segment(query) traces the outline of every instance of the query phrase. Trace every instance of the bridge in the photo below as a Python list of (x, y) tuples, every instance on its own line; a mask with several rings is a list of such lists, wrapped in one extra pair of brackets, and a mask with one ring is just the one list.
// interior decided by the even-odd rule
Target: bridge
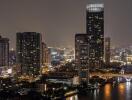
[(105, 74), (101, 73), (94, 73), (90, 74), (90, 77), (94, 76), (98, 76), (103, 79), (107, 79), (106, 80), (114, 77), (118, 78), (119, 81), (123, 79), (123, 78), (127, 81), (131, 81), (132, 79), (132, 74), (121, 74), (115, 73), (117, 74), (109, 73), (103, 73)]
[(102, 74), (104, 73), (95, 73), (97, 72), (90, 74), (91, 78), (93, 76), (98, 76), (102, 78), (107, 78), (118, 77), (131, 78), (132, 78), (132, 74), (119, 74), (107, 73)]

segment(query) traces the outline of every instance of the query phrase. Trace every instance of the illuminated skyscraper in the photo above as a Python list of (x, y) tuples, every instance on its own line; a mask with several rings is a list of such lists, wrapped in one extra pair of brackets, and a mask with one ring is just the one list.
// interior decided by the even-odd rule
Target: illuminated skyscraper
[(42, 65), (47, 65), (51, 64), (50, 57), (51, 57), (50, 52), (47, 46), (43, 41), (42, 44)]
[(108, 37), (106, 38), (105, 39), (105, 55), (104, 59), (105, 57), (105, 62), (106, 64), (110, 64), (110, 53), (111, 55), (110, 50), (110, 38)]
[(0, 35), (0, 67), (4, 66), (8, 66), (9, 64), (9, 39), (7, 38), (2, 38)]
[(89, 51), (88, 42), (88, 34), (76, 34), (75, 37), (75, 57), (76, 65), (78, 70), (78, 74), (82, 82), (83, 81), (88, 81), (88, 51), (89, 53), (88, 49)]
[(42, 42), (41, 35), (40, 33), (32, 32), (24, 32), (22, 33), (17, 33), (16, 36), (17, 34), (16, 38), (17, 36), (16, 44), (16, 48), (17, 52), (16, 50), (17, 56), (16, 54), (17, 60), (17, 64), (21, 67), (21, 71), (20, 71), (22, 75), (26, 75), (33, 76), (33, 77), (37, 75), (39, 75), (42, 58), (41, 53), (41, 47), (42, 49), (41, 44)]
[(103, 61), (104, 53), (104, 8), (103, 4), (89, 4), (88, 6), (87, 4), (86, 17), (86, 33), (88, 34), (89, 40), (88, 42), (90, 46), (89, 47), (89, 66), (92, 67), (98, 68), (101, 67)]
[(12, 50), (9, 50), (9, 66), (12, 66), (16, 64), (16, 51), (14, 49), (10, 49)]

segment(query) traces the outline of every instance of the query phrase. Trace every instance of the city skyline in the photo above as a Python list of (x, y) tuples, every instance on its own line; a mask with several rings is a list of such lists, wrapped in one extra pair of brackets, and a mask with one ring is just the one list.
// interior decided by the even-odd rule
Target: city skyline
[[(90, 3), (99, 3), (101, 2), (96, 2), (99, 0), (94, 0), (94, 2), (92, 2), (89, 0), (82, 0), (84, 1), (76, 0), (72, 0), (74, 1), (68, 0), (61, 0), (53, 1), (49, 0), (37, 1), (30, 1), (32, 0), (26, 1), (18, 1), (15, 0), (11, 1), (1, 1), (0, 5), (1, 7), (1, 16), (0, 20), (1, 22), (0, 26), (1, 28), (0, 32), (3, 37), (6, 37), (10, 39), (10, 48), (15, 48), (15, 38), (17, 37), (14, 35), (18, 32), (32, 31), (42, 33), (43, 37), (43, 40), (45, 40), (47, 45), (50, 46), (56, 46), (61, 47), (62, 45), (66, 46), (71, 45), (74, 47), (74, 37), (75, 33), (79, 32), (81, 33), (85, 33), (86, 19), (86, 5)], [(119, 2), (112, 0), (108, 1), (104, 1), (105, 9), (105, 36), (110, 36), (111, 38), (112, 44), (114, 44), (114, 46), (118, 46), (131, 45), (132, 42), (131, 37), (131, 20), (128, 20), (131, 18), (132, 14), (127, 12), (131, 10), (131, 1), (129, 0), (126, 1), (120, 0), (120, 5), (116, 4)], [(120, 36), (120, 38), (116, 37)]]
[(5, 0), (3, 1), (1, 0), (0, 5), (0, 10), (1, 14), (0, 21), (0, 100), (132, 100), (132, 56), (131, 21), (132, 14), (130, 13), (131, 5), (132, 1), (128, 0), (67, 0)]

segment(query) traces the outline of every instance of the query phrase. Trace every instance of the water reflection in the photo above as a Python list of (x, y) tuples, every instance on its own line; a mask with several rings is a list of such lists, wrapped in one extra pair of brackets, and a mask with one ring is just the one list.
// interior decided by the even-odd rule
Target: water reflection
[(122, 83), (118, 85), (118, 90), (121, 95), (123, 95), (125, 91), (125, 85), (126, 84)]
[(132, 100), (132, 83), (128, 82), (127, 83), (123, 83), (117, 84), (114, 86), (111, 84), (107, 84), (103, 87), (98, 90), (94, 91), (89, 91), (86, 95), (82, 96), (80, 96), (78, 97), (77, 95), (73, 96), (67, 98), (66, 100)]
[(125, 95), (125, 84), (124, 83), (120, 83), (118, 86), (118, 90), (119, 100), (125, 100), (125, 97), (124, 99)]
[(104, 88), (104, 100), (111, 100), (111, 87), (112, 89), (111, 84), (106, 84)]
[(66, 98), (66, 100), (78, 100), (78, 95), (73, 95), (73, 96)]
[(131, 94), (132, 96), (131, 92), (132, 92), (131, 88), (131, 84), (132, 83), (128, 82), (126, 84), (126, 100), (131, 100)]
[(94, 100), (96, 100), (98, 98), (99, 90), (100, 89), (94, 91)]

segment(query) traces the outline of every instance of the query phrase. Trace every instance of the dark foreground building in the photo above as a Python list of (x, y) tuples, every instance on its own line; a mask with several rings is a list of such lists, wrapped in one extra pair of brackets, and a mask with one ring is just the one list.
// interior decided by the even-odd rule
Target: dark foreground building
[(42, 58), (41, 55), (41, 44), (42, 42), (41, 35), (40, 33), (32, 32), (24, 32), (22, 33), (17, 33), (16, 36), (17, 34), (16, 39), (17, 37), (16, 44), (16, 51), (17, 63), (19, 67), (20, 65), (20, 71), (21, 75), (25, 75), (34, 76), (39, 75)]
[(105, 52), (105, 56), (104, 54), (105, 62), (105, 63), (109, 65), (110, 63), (110, 57), (111, 53), (110, 48), (110, 37), (106, 37), (105, 40), (105, 50), (104, 48)]
[(88, 81), (88, 55), (89, 51), (87, 50), (89, 50), (88, 43), (88, 34), (76, 34), (75, 37), (75, 57), (76, 65), (78, 70), (78, 74), (82, 82), (83, 81)]
[(9, 64), (9, 39), (7, 38), (2, 38), (0, 35), (0, 67), (4, 66), (8, 66)]

